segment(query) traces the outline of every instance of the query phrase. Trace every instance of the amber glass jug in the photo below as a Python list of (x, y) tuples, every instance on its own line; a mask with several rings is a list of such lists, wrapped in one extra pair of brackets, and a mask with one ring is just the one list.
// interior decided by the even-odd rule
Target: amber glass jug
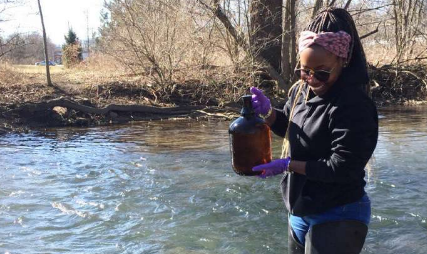
[(263, 119), (256, 115), (253, 110), (251, 98), (251, 95), (242, 96), (243, 102), (243, 107), (241, 111), (241, 116), (230, 124), (229, 130), (231, 157), (232, 155), (232, 163), (233, 169), (237, 174), (251, 176), (260, 174), (262, 172), (253, 172), (252, 168), (258, 165), (267, 163), (271, 161), (271, 138), (270, 129)]

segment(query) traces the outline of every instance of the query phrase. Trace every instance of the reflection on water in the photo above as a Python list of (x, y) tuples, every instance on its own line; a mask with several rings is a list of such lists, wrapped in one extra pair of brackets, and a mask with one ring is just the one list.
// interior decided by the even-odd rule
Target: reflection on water
[[(237, 176), (231, 169), (228, 139), (228, 122), (193, 122), (159, 121), (120, 126), (79, 129), (75, 128), (54, 129), (26, 134), (0, 137), (0, 226), (0, 250), (12, 253), (142, 253), (283, 253), (286, 247), (287, 221), (279, 190), (279, 178), (263, 180), (257, 178)], [(427, 154), (424, 149), (427, 138), (427, 110), (423, 108), (389, 108), (380, 110), (380, 136), (367, 189), (373, 203), (372, 221), (364, 253), (398, 253), (419, 254), (427, 252), (427, 209), (424, 202), (427, 194), (426, 172)], [(273, 145), (275, 157), (279, 156), (281, 140), (276, 138)]]

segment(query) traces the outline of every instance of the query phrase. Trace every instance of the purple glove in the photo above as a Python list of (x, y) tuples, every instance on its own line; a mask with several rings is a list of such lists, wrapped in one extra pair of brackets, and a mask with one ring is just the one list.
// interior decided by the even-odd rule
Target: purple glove
[(270, 101), (262, 92), (262, 91), (255, 87), (251, 87), (250, 91), (252, 94), (252, 104), (254, 111), (257, 115), (265, 116), (268, 115), (271, 109), (271, 105)]
[(257, 175), (258, 177), (265, 178), (276, 175), (280, 174), (287, 170), (290, 162), (291, 161), (290, 157), (286, 157), (288, 158), (274, 160), (269, 163), (264, 164), (256, 166), (251, 170), (254, 171), (262, 171), (261, 175)]

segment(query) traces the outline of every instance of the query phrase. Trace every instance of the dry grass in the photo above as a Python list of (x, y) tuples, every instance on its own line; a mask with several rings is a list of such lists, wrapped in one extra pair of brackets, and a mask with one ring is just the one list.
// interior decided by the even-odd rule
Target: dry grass
[(391, 62), (394, 58), (395, 54), (395, 50), (391, 45), (387, 44), (383, 44), (374, 42), (371, 42), (364, 45), (364, 49), (366, 56), (368, 62), (371, 63), (376, 66), (379, 65), (383, 65)]
[(20, 65), (10, 65), (6, 63), (1, 63), (0, 76), (0, 104), (18, 104), (28, 102), (40, 102), (64, 96), (77, 100), (82, 99), (88, 100), (93, 104), (101, 107), (110, 104), (147, 104), (159, 106), (176, 105), (222, 105), (238, 100), (247, 87), (242, 84), (247, 83), (245, 79), (251, 75), (242, 75), (242, 73), (234, 73), (232, 67), (218, 67), (214, 66), (210, 68), (190, 67), (186, 69), (177, 70), (174, 81), (169, 84), (156, 84), (148, 74), (143, 72), (136, 74), (129, 71), (110, 59), (99, 57), (94, 57), (74, 68), (68, 69), (62, 66), (50, 66), (52, 81), (56, 88), (47, 87), (44, 66)]
[(46, 70), (45, 66), (24, 65), (11, 65), (7, 63), (0, 63), (0, 104), (14, 104), (28, 102), (37, 102), (62, 96), (69, 96), (88, 97), (85, 93), (88, 90), (93, 90), (93, 87), (101, 84), (123, 82), (128, 82), (133, 80), (134, 78), (123, 72), (119, 68), (111, 69), (92, 68), (87, 66), (87, 63), (82, 63), (82, 65), (72, 69), (67, 69), (62, 66), (51, 66), (50, 69), (52, 81), (62, 92), (47, 86), (46, 83)]
[[(54, 66), (50, 66), (50, 70), (52, 81), (54, 84), (65, 85), (69, 84), (72, 85), (89, 85), (99, 83), (112, 82), (120, 80), (123, 81), (132, 74), (126, 70), (110, 58), (94, 56), (74, 68), (68, 69), (61, 65)], [(24, 65), (12, 65), (4, 62), (0, 64), (0, 84), (5, 85), (18, 84), (22, 85), (35, 84), (43, 84), (47, 81), (45, 76), (46, 70), (46, 66)]]
[[(371, 41), (364, 43), (364, 50), (366, 55), (367, 61), (375, 66), (379, 66), (391, 64), (396, 64), (396, 50), (394, 44), (389, 42), (383, 41)], [(401, 60), (405, 65), (410, 64), (417, 64), (427, 63), (427, 48), (423, 45), (417, 44), (412, 50), (411, 55), (405, 55), (406, 59)], [(413, 60), (417, 58), (420, 58), (420, 60)]]
[[(147, 72), (133, 73), (128, 70), (109, 57), (98, 55), (94, 55), (86, 61), (72, 69), (68, 69), (61, 66), (50, 66), (52, 80), (56, 88), (47, 87), (44, 66), (22, 65), (12, 65), (5, 63), (0, 63), (0, 104), (18, 104), (28, 102), (39, 102), (61, 97), (68, 97), (75, 100), (83, 99), (88, 100), (94, 105), (101, 107), (110, 104), (120, 104), (124, 105), (135, 104), (146, 104), (159, 106), (182, 105), (202, 105), (221, 106), (237, 102), (242, 94), (246, 93), (248, 87), (253, 83), (253, 73), (250, 69), (243, 67), (236, 69), (232, 65), (218, 66), (191, 66), (175, 71), (173, 82), (168, 84), (156, 84)], [(426, 93), (425, 84), (427, 77), (423, 64), (418, 63), (412, 67), (401, 67), (399, 76), (392, 73), (394, 69), (371, 67), (371, 75), (384, 89), (378, 90), (375, 97), (389, 100), (394, 97), (421, 100)], [(368, 60), (375, 66), (381, 66), (391, 55), (389, 49), (383, 45), (376, 45), (375, 49), (368, 47), (367, 54)]]
[(17, 68), (6, 63), (1, 63), (0, 61), (0, 85), (3, 86), (18, 84), (28, 83), (30, 78), (26, 75), (22, 75), (22, 73), (17, 70)]
[[(25, 65), (15, 65), (11, 67), (16, 71), (16, 72), (29, 75), (38, 74), (43, 74), (46, 72), (46, 68), (45, 66)], [(65, 69), (62, 65), (57, 65), (59, 66), (50, 66), (50, 73), (53, 75), (60, 74), (58, 73), (63, 73)]]

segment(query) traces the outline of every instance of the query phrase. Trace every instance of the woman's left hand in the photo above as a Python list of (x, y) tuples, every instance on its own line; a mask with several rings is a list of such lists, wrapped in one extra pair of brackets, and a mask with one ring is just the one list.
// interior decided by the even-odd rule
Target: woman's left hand
[(251, 87), (250, 91), (252, 94), (252, 105), (255, 113), (263, 117), (268, 117), (271, 112), (272, 109), (270, 101), (263, 93), (262, 91), (255, 87)]
[(258, 177), (265, 178), (283, 173), (284, 172), (288, 169), (289, 164), (291, 160), (290, 157), (286, 157), (288, 158), (274, 160), (269, 163), (264, 164), (256, 166), (252, 169), (252, 171), (257, 172), (263, 172), (259, 175), (257, 175)]

